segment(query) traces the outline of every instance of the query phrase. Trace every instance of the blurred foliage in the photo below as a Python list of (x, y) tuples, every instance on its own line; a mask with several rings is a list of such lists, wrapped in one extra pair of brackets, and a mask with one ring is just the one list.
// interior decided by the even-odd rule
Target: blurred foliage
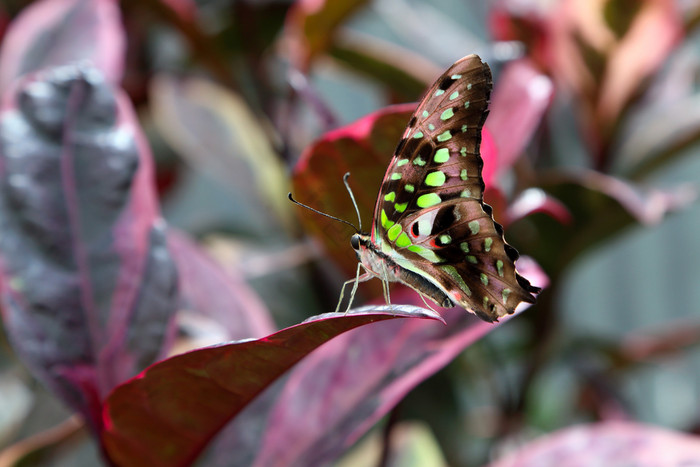
[[(511, 219), (505, 238), (542, 267), (551, 281), (535, 305), (467, 350), (442, 371), (415, 389), (386, 421), (349, 455), (369, 465), (415, 436), (436, 465), (480, 465), (541, 434), (585, 421), (630, 419), (700, 434), (700, 307), (700, 247), (696, 238), (700, 225), (700, 207), (692, 203), (700, 174), (700, 34), (700, 3), (696, 1), (549, 0), (383, 0), (365, 1), (123, 0), (120, 5), (127, 42), (126, 69), (121, 83), (137, 109), (154, 151), (161, 207), (168, 222), (200, 238), (224, 265), (242, 271), (267, 306), (280, 328), (334, 308), (340, 285), (351, 272), (342, 264), (352, 259), (347, 230), (318, 220), (311, 239), (295, 219), (297, 207), (281, 204), (303, 151), (328, 131), (390, 104), (414, 100), (439, 72), (464, 55), (477, 52), (494, 69), (496, 88), (501, 71), (521, 59), (554, 84), (553, 96), (517, 161), (498, 177), (503, 203), (513, 203), (529, 188), (536, 188), (566, 207), (572, 222), (538, 211)], [(13, 446), (16, 459), (50, 451), (44, 465), (89, 465), (97, 454), (75, 446), (76, 433), (69, 426), (58, 440), (30, 438), (62, 420), (53, 410), (37, 410), (49, 396), (38, 388), (0, 338), (0, 400), (14, 412), (0, 417), (0, 447)], [(352, 212), (349, 204), (337, 211), (345, 193), (339, 180), (335, 192), (324, 194), (301, 178), (295, 180), (296, 196), (336, 215)], [(7, 0), (0, 4), (0, 32), (30, 4), (30, 0)], [(379, 186), (354, 185), (358, 198), (374, 198)], [(411, 465), (403, 449), (390, 465)], [(367, 448), (380, 436), (383, 448)], [(363, 290), (378, 294), (377, 283)]]

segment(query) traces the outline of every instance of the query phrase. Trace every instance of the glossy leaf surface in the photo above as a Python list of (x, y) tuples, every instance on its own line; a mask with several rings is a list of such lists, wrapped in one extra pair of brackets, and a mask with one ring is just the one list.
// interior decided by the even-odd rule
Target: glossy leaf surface
[(331, 314), (321, 315), (261, 339), (244, 341), (201, 349), (177, 356), (153, 365), (137, 377), (115, 389), (106, 402), (104, 413), (105, 430), (102, 439), (112, 459), (123, 465), (165, 466), (188, 465), (223, 427), (270, 384), (310, 352), (339, 334), (362, 325), (402, 317), (441, 319), (438, 315), (419, 307), (368, 307), (357, 309), (349, 314)]

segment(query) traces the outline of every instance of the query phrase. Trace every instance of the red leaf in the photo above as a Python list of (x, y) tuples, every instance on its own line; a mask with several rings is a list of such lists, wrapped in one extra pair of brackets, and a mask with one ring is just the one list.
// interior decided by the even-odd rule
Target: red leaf
[(285, 329), (264, 338), (201, 349), (171, 358), (151, 366), (140, 375), (115, 389), (106, 401), (104, 412), (105, 429), (102, 440), (111, 459), (119, 465), (146, 466), (168, 466), (189, 465), (223, 427), (269, 385), (291, 367), (315, 349), (339, 334), (365, 324), (402, 317), (441, 319), (438, 315), (419, 307), (365, 307), (346, 314), (326, 314)]
[(86, 62), (100, 69), (108, 82), (115, 84), (121, 80), (124, 65), (125, 39), (117, 3), (113, 0), (41, 0), (27, 7), (10, 26), (2, 43), (0, 54), (0, 91), (4, 91), (16, 79), (25, 74), (52, 66), (56, 66)]

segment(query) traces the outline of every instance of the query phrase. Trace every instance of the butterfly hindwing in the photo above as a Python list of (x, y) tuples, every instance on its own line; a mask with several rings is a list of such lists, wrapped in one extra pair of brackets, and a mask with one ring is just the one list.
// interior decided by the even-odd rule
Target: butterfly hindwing
[(502, 227), (493, 220), (490, 206), (483, 203), (482, 160), (480, 154), (481, 131), (488, 112), (488, 104), (492, 85), (490, 69), (478, 56), (472, 55), (459, 60), (439, 78), (427, 92), (410, 121), (385, 175), (376, 204), (371, 238), (374, 245), (398, 265), (444, 291), (453, 302), (489, 321), (512, 312), (520, 301), (535, 302), (531, 293), (540, 290), (516, 273), (514, 263), (518, 256), (517, 251), (505, 242)]

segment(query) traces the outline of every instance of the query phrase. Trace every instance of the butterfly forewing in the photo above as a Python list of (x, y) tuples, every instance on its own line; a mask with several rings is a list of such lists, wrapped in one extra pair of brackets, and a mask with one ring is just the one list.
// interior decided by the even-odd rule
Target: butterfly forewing
[[(375, 248), (401, 267), (417, 274), (446, 293), (453, 302), (489, 321), (512, 312), (520, 301), (535, 302), (531, 293), (539, 290), (516, 273), (514, 263), (518, 256), (516, 250), (504, 242), (502, 227), (493, 220), (490, 207), (483, 203), (484, 184), (481, 175), (483, 164), (480, 154), (481, 131), (488, 112), (488, 105), (492, 85), (490, 69), (477, 55), (471, 55), (455, 63), (428, 90), (410, 121), (385, 175), (376, 204), (371, 239)], [(420, 292), (420, 287), (409, 284)]]

